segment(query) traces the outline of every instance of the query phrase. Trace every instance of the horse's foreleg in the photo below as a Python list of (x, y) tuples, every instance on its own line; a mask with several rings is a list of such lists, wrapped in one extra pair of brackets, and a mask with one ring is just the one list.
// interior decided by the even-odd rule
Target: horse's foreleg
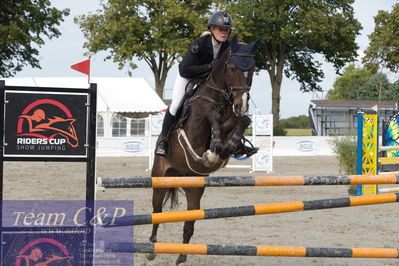
[(251, 119), (247, 116), (244, 116), (239, 118), (238, 122), (238, 126), (236, 127), (232, 136), (225, 144), (220, 154), (220, 158), (222, 159), (226, 159), (227, 158), (236, 150), (245, 131), (251, 123)]
[[(204, 192), (204, 188), (184, 188), (187, 200), (187, 210), (195, 210), (200, 209), (200, 201), (202, 196)], [(195, 221), (187, 221), (184, 223), (183, 234), (183, 242), (184, 244), (188, 244), (194, 232), (194, 225)], [(176, 265), (180, 264), (185, 262), (187, 258), (187, 254), (180, 254), (177, 259), (176, 261)]]
[(202, 159), (204, 166), (209, 167), (211, 167), (220, 160), (218, 153), (219, 154), (223, 147), (221, 140), (220, 122), (221, 116), (217, 111), (213, 110), (212, 110), (207, 113), (207, 118), (211, 125), (211, 139), (209, 147), (209, 149), (203, 154)]
[[(153, 213), (158, 213), (162, 212), (163, 203), (166, 193), (168, 189), (162, 189), (154, 188), (153, 191), (152, 203), (153, 207)], [(153, 224), (152, 232), (150, 238), (150, 242), (153, 243), (157, 242), (157, 233), (159, 225), (160, 224)], [(156, 255), (155, 253), (148, 253), (150, 254), (146, 254), (147, 260), (151, 260), (155, 259)]]
[(211, 140), (209, 149), (217, 154), (220, 152), (223, 146), (221, 141), (220, 132), (220, 122), (221, 116), (217, 111), (213, 110), (212, 110), (208, 112), (207, 117), (209, 121), (211, 124)]

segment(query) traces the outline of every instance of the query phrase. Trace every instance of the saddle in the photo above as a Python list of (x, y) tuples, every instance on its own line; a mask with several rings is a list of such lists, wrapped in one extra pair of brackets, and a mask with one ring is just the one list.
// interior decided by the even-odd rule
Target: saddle
[(187, 119), (189, 115), (190, 111), (190, 103), (191, 103), (190, 99), (192, 99), (195, 95), (199, 88), (202, 87), (206, 80), (207, 76), (202, 77), (198, 78), (188, 81), (190, 82), (186, 85), (185, 91), (185, 94), (181, 102), (177, 112), (176, 115), (176, 121), (177, 121), (174, 127), (174, 129), (180, 128), (183, 127), (184, 123)]

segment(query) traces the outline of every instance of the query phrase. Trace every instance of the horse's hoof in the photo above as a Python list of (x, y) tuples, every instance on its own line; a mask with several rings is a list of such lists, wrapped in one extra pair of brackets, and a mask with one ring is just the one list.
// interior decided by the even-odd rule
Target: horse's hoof
[(180, 265), (178, 264), (182, 263), (186, 262), (187, 258), (187, 255), (180, 254), (182, 255), (179, 255), (176, 261), (176, 265)]
[(154, 253), (146, 253), (146, 259), (150, 261), (154, 260), (156, 258), (156, 254)]
[(214, 165), (210, 162), (208, 161), (205, 161), (204, 164), (205, 167), (210, 168)]

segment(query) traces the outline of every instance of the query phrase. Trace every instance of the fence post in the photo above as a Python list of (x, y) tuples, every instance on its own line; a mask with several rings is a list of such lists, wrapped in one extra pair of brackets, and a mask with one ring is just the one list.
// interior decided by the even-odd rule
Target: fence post
[[(377, 174), (378, 154), (378, 115), (367, 115), (360, 113), (358, 115), (358, 128), (357, 151), (357, 174), (365, 174), (372, 175)], [(377, 185), (356, 185), (356, 196), (371, 194), (377, 194), (378, 189)]]

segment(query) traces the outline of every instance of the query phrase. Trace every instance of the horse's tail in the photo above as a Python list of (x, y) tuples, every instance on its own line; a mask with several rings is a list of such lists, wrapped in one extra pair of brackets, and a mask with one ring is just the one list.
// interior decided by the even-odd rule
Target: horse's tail
[(165, 198), (163, 204), (164, 207), (169, 199), (170, 199), (170, 208), (173, 209), (177, 207), (179, 202), (178, 199), (178, 189), (180, 188), (169, 188), (166, 194)]

